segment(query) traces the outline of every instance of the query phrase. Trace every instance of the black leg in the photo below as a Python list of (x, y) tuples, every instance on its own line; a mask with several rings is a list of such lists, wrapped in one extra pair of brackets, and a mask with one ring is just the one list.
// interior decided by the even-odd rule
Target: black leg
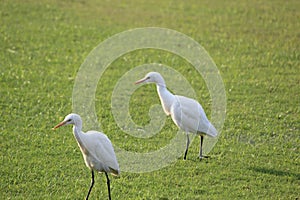
[(200, 160), (204, 158), (208, 158), (208, 156), (203, 156), (202, 150), (203, 144), (204, 136), (201, 135), (200, 138), (200, 145), (199, 156)]
[(186, 148), (184, 156), (184, 160), (186, 160), (186, 157), (187, 155), (190, 142), (188, 133), (186, 133), (187, 139)]
[(110, 180), (107, 173), (105, 172), (106, 177), (107, 181), (107, 185), (108, 189), (109, 200), (111, 200), (111, 196), (110, 187)]
[(91, 170), (92, 176), (91, 183), (88, 193), (86, 197), (86, 200), (88, 200), (89, 196), (94, 184), (94, 172), (95, 171)]
[(203, 140), (203, 136), (201, 134), (200, 139), (200, 144), (199, 157), (201, 160), (203, 158), (202, 151)]

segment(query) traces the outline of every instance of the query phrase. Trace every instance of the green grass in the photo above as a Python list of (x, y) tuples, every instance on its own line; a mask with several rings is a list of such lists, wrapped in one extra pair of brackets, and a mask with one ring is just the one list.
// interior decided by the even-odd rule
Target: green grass
[[(62, 1), (8, 0), (0, 0), (0, 94), (1, 118), (0, 122), (1, 174), (0, 195), (1, 199), (83, 199), (90, 183), (90, 172), (84, 165), (81, 154), (69, 126), (54, 132), (50, 129), (67, 114), (72, 112), (72, 90), (77, 71), (91, 50), (102, 41), (119, 32), (138, 27), (156, 26), (177, 30), (195, 39), (207, 50), (220, 70), (225, 86), (227, 98), (227, 115), (221, 136), (210, 154), (211, 158), (200, 163), (196, 158), (198, 150), (198, 137), (191, 146), (187, 162), (181, 159), (169, 166), (158, 171), (138, 174), (123, 172), (120, 178), (112, 178), (112, 195), (114, 199), (300, 199), (300, 163), (299, 159), (300, 129), (300, 77), (300, 31), (299, 12), (300, 4), (298, 0), (282, 1), (222, 1), (218, 0), (206, 1), (137, 1), (82, 1), (66, 0)], [(110, 99), (114, 85), (121, 75), (136, 66), (144, 63), (159, 62), (172, 66), (186, 77), (196, 91), (200, 101), (210, 117), (210, 97), (202, 78), (194, 75), (194, 68), (179, 58), (166, 53), (142, 50), (126, 54), (117, 60), (109, 67), (98, 86), (96, 96), (96, 111), (104, 132), (109, 136), (114, 144), (132, 150), (145, 152), (157, 149), (167, 143), (177, 128), (168, 118), (163, 134), (145, 140), (128, 137), (120, 131), (113, 118)], [(132, 104), (138, 104), (138, 110), (131, 107), (130, 111), (134, 120), (140, 124), (147, 124), (149, 120), (147, 113), (152, 104), (159, 103), (153, 84), (141, 87), (132, 98)], [(107, 198), (104, 176), (97, 175), (96, 184), (90, 199)], [(144, 95), (140, 103), (137, 96)]]

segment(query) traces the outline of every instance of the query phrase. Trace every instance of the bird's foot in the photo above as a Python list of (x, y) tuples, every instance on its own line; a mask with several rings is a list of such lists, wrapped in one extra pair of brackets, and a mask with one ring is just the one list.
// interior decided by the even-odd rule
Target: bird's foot
[(200, 161), (205, 158), (210, 158), (210, 156), (206, 156), (200, 155), (202, 156), (199, 156)]

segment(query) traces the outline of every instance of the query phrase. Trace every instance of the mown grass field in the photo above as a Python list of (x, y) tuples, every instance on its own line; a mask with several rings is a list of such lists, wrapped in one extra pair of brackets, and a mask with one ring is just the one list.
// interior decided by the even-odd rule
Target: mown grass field
[[(90, 0), (86, 1), (64, 0), (60, 1), (10, 0), (0, 0), (0, 94), (1, 118), (0, 122), (1, 172), (0, 199), (84, 199), (90, 182), (90, 172), (86, 167), (71, 131), (71, 127), (66, 127), (54, 132), (50, 129), (72, 110), (72, 91), (77, 71), (91, 50), (101, 42), (115, 34), (129, 29), (148, 26), (174, 29), (187, 35), (199, 42), (207, 51), (215, 62), (223, 79), (227, 98), (226, 120), (218, 142), (210, 153), (211, 158), (201, 162), (197, 159), (198, 147), (198, 138), (192, 143), (187, 162), (181, 159), (169, 166), (157, 171), (145, 173), (135, 173), (123, 172), (119, 178), (112, 178), (112, 199), (293, 199), (300, 199), (300, 162), (299, 158), (300, 130), (300, 12), (300, 4), (298, 0), (282, 1), (222, 1), (218, 0), (204, 1), (160, 1), (156, 0), (104, 1)], [(113, 88), (119, 78), (124, 73), (138, 65), (155, 62), (171, 66), (185, 76), (196, 92), (199, 100), (210, 117), (210, 97), (204, 82), (199, 76), (193, 76), (195, 70), (185, 62), (167, 53), (141, 50), (124, 55), (112, 63), (99, 83), (95, 97), (97, 115), (102, 125), (102, 129), (111, 139), (114, 144), (133, 151), (147, 152), (164, 146), (178, 129), (168, 118), (163, 134), (145, 140), (128, 137), (120, 131), (114, 120), (111, 110), (111, 97)], [(154, 84), (141, 87), (132, 98), (131, 109), (132, 118), (139, 124), (147, 124), (149, 119), (148, 112), (151, 105), (159, 103)], [(91, 195), (91, 199), (107, 199), (105, 176), (97, 174), (95, 187)], [(144, 97), (139, 102), (138, 96)]]

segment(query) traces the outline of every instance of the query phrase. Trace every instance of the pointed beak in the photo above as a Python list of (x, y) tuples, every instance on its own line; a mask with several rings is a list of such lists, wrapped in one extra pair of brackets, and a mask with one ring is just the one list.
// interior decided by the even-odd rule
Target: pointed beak
[(66, 123), (67, 122), (63, 121), (61, 122), (51, 129), (54, 130), (60, 127), (61, 126), (65, 125)]
[(136, 85), (142, 83), (148, 79), (146, 78), (142, 78), (144, 79), (141, 79), (135, 82)]

